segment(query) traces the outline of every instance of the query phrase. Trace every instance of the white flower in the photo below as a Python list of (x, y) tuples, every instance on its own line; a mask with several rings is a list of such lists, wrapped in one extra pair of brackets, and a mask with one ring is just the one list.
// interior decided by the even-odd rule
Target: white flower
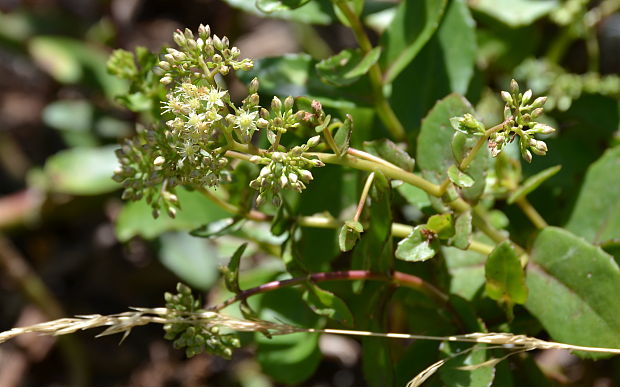
[(239, 129), (244, 138), (243, 141), (247, 142), (250, 140), (253, 134), (257, 129), (256, 120), (259, 112), (247, 112), (240, 108), (239, 112), (235, 118), (235, 127)]
[(221, 99), (226, 95), (226, 91), (220, 91), (216, 88), (209, 88), (207, 93), (203, 94), (201, 99), (207, 103), (207, 109), (211, 109), (216, 106), (223, 107), (224, 103)]

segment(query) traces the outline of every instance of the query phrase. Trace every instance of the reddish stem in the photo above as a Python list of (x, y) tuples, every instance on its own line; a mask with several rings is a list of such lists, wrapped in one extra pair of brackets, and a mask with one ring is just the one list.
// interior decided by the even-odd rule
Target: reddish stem
[(231, 298), (217, 305), (211, 307), (208, 309), (218, 311), (232, 304), (246, 299), (254, 295), (259, 294), (286, 287), (302, 284), (308, 281), (313, 282), (319, 282), (339, 280), (373, 280), (390, 282), (397, 285), (416, 289), (426, 294), (443, 306), (447, 305), (448, 297), (438, 289), (429, 283), (416, 276), (400, 272), (393, 272), (391, 276), (373, 272), (366, 270), (350, 270), (346, 271), (341, 271), (314, 273), (304, 277), (299, 277), (283, 280), (269, 282), (259, 286), (242, 291)]

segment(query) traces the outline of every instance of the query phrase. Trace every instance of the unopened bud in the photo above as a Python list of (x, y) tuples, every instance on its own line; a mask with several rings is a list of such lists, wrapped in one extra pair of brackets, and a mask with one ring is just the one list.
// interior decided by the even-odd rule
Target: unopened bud
[(284, 102), (284, 106), (285, 110), (289, 110), (292, 109), (294, 102), (294, 100), (292, 96), (288, 96), (285, 100)]
[(223, 59), (221, 55), (217, 54), (214, 54), (212, 57), (213, 62), (217, 63), (221, 63)]
[(205, 40), (209, 37), (210, 33), (210, 27), (207, 25), (200, 24), (199, 28), (198, 26), (198, 31), (199, 37)]
[(167, 85), (171, 83), (172, 82), (172, 78), (169, 76), (165, 76), (160, 79), (160, 83)]
[(219, 69), (220, 74), (225, 75), (227, 75), (229, 72), (229, 67), (226, 65), (221, 65)]
[(269, 125), (269, 121), (263, 118), (259, 118), (256, 123), (259, 128), (263, 129), (268, 127)]
[(192, 32), (189, 28), (187, 28), (184, 30), (184, 34), (186, 38), (186, 39), (190, 40), (194, 40), (194, 36)]
[(298, 181), (298, 177), (297, 174), (293, 173), (289, 173), (288, 176), (289, 181), (293, 182), (291, 183), (296, 183)]
[(232, 58), (237, 58), (240, 54), (241, 53), (239, 48), (237, 47), (232, 47), (230, 50), (230, 54)]
[(259, 81), (257, 77), (253, 78), (249, 85), (248, 90), (248, 91), (250, 94), (257, 93), (259, 89)]
[(312, 180), (313, 180), (313, 176), (311, 172), (307, 170), (300, 170), (299, 172), (301, 179), (307, 183), (308, 182)]
[(275, 95), (271, 103), (271, 107), (273, 111), (277, 111), (278, 112), (280, 111), (282, 107), (282, 103), (280, 99), (277, 97)]
[(316, 146), (320, 141), (320, 136), (313, 136), (315, 137), (311, 137), (307, 142), (308, 147), (311, 148)]
[(512, 105), (513, 101), (511, 94), (506, 91), (501, 91), (501, 93), (500, 93), (502, 98), (507, 104)]
[(536, 133), (545, 134), (547, 135), (552, 133), (555, 132), (555, 129), (549, 125), (541, 123), (537, 123), (534, 127), (533, 129)]
[(527, 104), (530, 100), (533, 94), (531, 89), (529, 89), (524, 93), (523, 94), (521, 102), (523, 104)]
[(532, 108), (537, 108), (542, 107), (547, 101), (547, 97), (545, 96), (540, 97), (536, 98), (532, 104)]
[(164, 164), (165, 162), (165, 158), (163, 156), (159, 156), (157, 157), (156, 157), (153, 163), (156, 166), (160, 166)]
[(229, 47), (229, 40), (225, 35), (221, 40), (222, 45), (223, 49), (225, 49)]
[(531, 112), (531, 116), (534, 120), (535, 119), (542, 115), (542, 114), (544, 110), (542, 107), (540, 107), (535, 109)]
[(184, 47), (187, 41), (185, 37), (181, 31), (179, 30), (177, 30), (177, 31), (173, 33), (173, 39), (178, 46)]
[(514, 94), (518, 93), (519, 89), (519, 86), (516, 80), (514, 79), (512, 79), (510, 83), (510, 88), (512, 93)]
[(288, 179), (285, 175), (281, 175), (280, 178), (280, 185), (283, 189), (284, 188), (288, 185)]
[(160, 68), (166, 71), (169, 71), (171, 68), (170, 63), (166, 61), (160, 61), (158, 65), (159, 65)]
[(213, 35), (212, 39), (213, 45), (216, 49), (221, 51), (223, 49), (223, 45), (221, 40), (217, 35)]
[(258, 164), (261, 162), (262, 159), (263, 158), (257, 155), (254, 155), (249, 158), (249, 160), (251, 163)]

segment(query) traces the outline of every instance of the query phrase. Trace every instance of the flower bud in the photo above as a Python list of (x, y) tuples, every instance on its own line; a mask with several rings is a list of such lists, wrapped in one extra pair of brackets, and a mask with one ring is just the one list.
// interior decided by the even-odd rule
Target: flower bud
[(256, 199), (256, 206), (259, 207), (266, 201), (265, 195), (263, 194), (259, 194)]
[(216, 63), (221, 63), (223, 59), (221, 55), (217, 54), (214, 54), (212, 57), (213, 62)]
[(513, 94), (514, 94), (518, 93), (519, 89), (519, 86), (516, 80), (514, 79), (512, 79), (510, 83), (510, 89)]
[(285, 156), (285, 154), (281, 152), (273, 152), (271, 156), (273, 157), (271, 157), (274, 161), (281, 162), (284, 160)]
[(249, 160), (251, 163), (258, 164), (262, 161), (262, 157), (257, 155), (253, 155), (255, 156), (251, 156)]
[(166, 71), (169, 71), (171, 68), (170, 63), (166, 61), (160, 61), (158, 65), (160, 68)]
[(178, 46), (183, 47), (184, 47), (187, 41), (185, 37), (181, 31), (179, 30), (177, 30), (177, 31), (173, 33), (173, 39)]
[(540, 97), (536, 98), (532, 104), (532, 108), (537, 108), (542, 107), (547, 101), (547, 97), (545, 96)]
[(172, 218), (175, 218), (177, 213), (176, 209), (172, 207), (168, 207), (167, 210), (168, 215)]
[(284, 102), (284, 106), (285, 110), (289, 110), (292, 109), (294, 102), (294, 100), (292, 96), (288, 96), (285, 100)]
[(216, 49), (221, 51), (224, 48), (221, 40), (217, 35), (213, 35), (212, 39), (213, 45)]
[(307, 170), (303, 169), (305, 170), (299, 170), (298, 172), (302, 180), (306, 182), (307, 183), (312, 180), (313, 180), (313, 176), (311, 172)]
[(531, 117), (534, 119), (538, 118), (543, 113), (544, 109), (541, 107), (537, 108), (535, 108), (531, 113)]
[(533, 94), (531, 89), (529, 89), (523, 94), (521, 102), (523, 105), (527, 104), (530, 100)]
[(289, 182), (288, 179), (285, 175), (281, 175), (279, 181), (280, 179), (280, 185), (283, 189), (284, 188), (288, 185)]
[(280, 99), (277, 97), (275, 95), (271, 103), (271, 109), (274, 111), (278, 112), (280, 111), (282, 107), (282, 103)]
[(153, 163), (156, 166), (160, 166), (164, 164), (165, 162), (165, 158), (163, 156), (159, 156), (157, 157), (156, 157)]
[(229, 46), (229, 41), (228, 37), (224, 36), (221, 40), (221, 43), (224, 49), (227, 49)]
[(269, 125), (269, 121), (263, 118), (259, 118), (256, 123), (258, 128), (264, 129), (268, 127)]
[(555, 130), (555, 129), (549, 125), (541, 123), (536, 123), (536, 124), (533, 129), (536, 132), (534, 133), (547, 134), (545, 135), (551, 134), (556, 131)]
[(188, 40), (194, 40), (194, 36), (192, 31), (188, 28), (187, 27), (184, 31), (185, 38)]
[(502, 98), (507, 104), (511, 105), (513, 104), (513, 100), (511, 94), (506, 91), (501, 91), (501, 93), (500, 93)]
[(280, 207), (282, 203), (282, 200), (280, 196), (278, 195), (274, 195), (272, 199), (272, 205), (276, 207)]
[(171, 83), (172, 82), (172, 78), (170, 76), (166, 76), (160, 79), (160, 83), (167, 85)]
[(289, 173), (288, 176), (289, 181), (293, 182), (291, 183), (296, 183), (298, 180), (298, 175), (294, 173)]
[(241, 53), (239, 48), (237, 47), (232, 47), (230, 50), (230, 54), (232, 58), (237, 58), (240, 54)]
[(316, 146), (320, 141), (320, 136), (316, 135), (318, 136), (311, 137), (307, 142), (308, 147), (311, 148)]
[(257, 77), (253, 78), (249, 85), (248, 89), (248, 93), (250, 94), (257, 93), (259, 89), (259, 81)]
[(221, 65), (219, 69), (220, 74), (225, 75), (227, 75), (229, 72), (229, 67), (226, 65)]

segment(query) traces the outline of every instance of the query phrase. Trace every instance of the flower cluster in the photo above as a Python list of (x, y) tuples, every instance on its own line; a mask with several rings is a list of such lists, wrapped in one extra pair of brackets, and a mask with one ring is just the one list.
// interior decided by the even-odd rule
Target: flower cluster
[(216, 74), (227, 75), (231, 69), (238, 70), (250, 70), (254, 63), (249, 59), (238, 60), (241, 51), (236, 47), (229, 48), (230, 44), (227, 37), (220, 38), (216, 35), (211, 36), (209, 26), (200, 25), (198, 29), (198, 37), (196, 38), (191, 30), (187, 29), (183, 32), (179, 31), (175, 32), (173, 36), (175, 42), (180, 49), (168, 48), (163, 61), (159, 62), (159, 67), (165, 71), (164, 75), (161, 79), (162, 84), (170, 84), (176, 79), (190, 77), (194, 79), (206, 79), (212, 81)]
[(259, 191), (259, 194), (256, 200), (257, 205), (260, 205), (266, 201), (269, 194), (272, 194), (272, 202), (275, 206), (279, 206), (281, 202), (280, 191), (284, 189), (291, 189), (301, 192), (313, 178), (312, 174), (309, 169), (313, 167), (320, 167), (324, 165), (320, 160), (306, 158), (303, 154), (320, 142), (320, 136), (316, 136), (309, 139), (306, 144), (294, 147), (287, 152), (275, 152), (267, 153), (262, 156), (254, 156), (249, 160), (256, 164), (266, 164), (261, 170), (259, 176), (250, 183), (250, 187)]
[(176, 349), (185, 348), (187, 358), (205, 351), (228, 359), (231, 357), (233, 348), (240, 348), (240, 340), (233, 334), (222, 334), (219, 327), (215, 325), (210, 326), (203, 321), (191, 322), (191, 313), (208, 313), (200, 308), (200, 300), (195, 299), (189, 287), (180, 283), (177, 286), (177, 294), (165, 293), (166, 308), (171, 311), (166, 317), (170, 319), (179, 319), (178, 323), (168, 324), (164, 325), (165, 334), (164, 338), (168, 340), (173, 340), (173, 344)]
[(501, 95), (506, 104), (504, 110), (504, 123), (501, 129), (492, 135), (489, 141), (489, 146), (491, 153), (495, 157), (500, 153), (506, 144), (514, 140), (515, 136), (518, 135), (520, 139), (519, 144), (521, 155), (527, 162), (531, 162), (532, 158), (532, 152), (538, 155), (545, 155), (548, 149), (544, 141), (538, 140), (533, 136), (536, 134), (551, 134), (556, 130), (549, 125), (535, 121), (542, 115), (543, 111), (542, 106), (546, 103), (547, 97), (539, 97), (532, 101), (532, 90), (528, 90), (523, 93), (519, 93), (519, 84), (513, 79), (510, 85), (510, 92), (502, 91)]
[[(231, 70), (248, 70), (253, 66), (250, 59), (237, 60), (240, 54), (236, 47), (229, 48), (228, 39), (210, 35), (209, 28), (201, 25), (197, 37), (189, 30), (175, 32), (173, 37), (179, 49), (169, 48), (159, 64), (160, 81), (168, 90), (160, 112), (166, 126), (140, 130), (135, 138), (127, 140), (117, 153), (121, 166), (115, 172), (114, 179), (125, 186), (124, 199), (140, 200), (143, 196), (152, 207), (154, 216), (158, 216), (162, 207), (171, 217), (175, 216), (179, 203), (174, 191), (176, 186), (183, 185), (199, 188), (230, 182), (230, 150), (244, 149), (249, 153), (256, 153), (251, 141), (256, 133), (262, 129), (273, 146), (252, 159), (255, 163), (268, 164), (251, 186), (261, 191), (256, 202), (260, 205), (268, 194), (273, 195), (273, 204), (280, 204), (280, 190), (288, 188), (301, 192), (312, 178), (309, 168), (322, 165), (321, 161), (304, 158), (302, 154), (318, 142), (319, 137), (285, 152), (279, 142), (282, 135), (303, 123), (312, 125), (317, 114), (325, 114), (314, 106), (315, 114), (295, 110), (293, 97), (287, 97), (283, 102), (276, 96), (272, 101), (270, 110), (260, 107), (258, 93), (259, 83), (256, 78), (249, 84), (248, 96), (238, 106), (231, 101), (228, 91), (221, 88), (215, 78), (216, 74), (226, 75)], [(127, 63), (131, 58), (119, 54), (113, 57), (113, 64), (123, 64), (132, 75)]]

